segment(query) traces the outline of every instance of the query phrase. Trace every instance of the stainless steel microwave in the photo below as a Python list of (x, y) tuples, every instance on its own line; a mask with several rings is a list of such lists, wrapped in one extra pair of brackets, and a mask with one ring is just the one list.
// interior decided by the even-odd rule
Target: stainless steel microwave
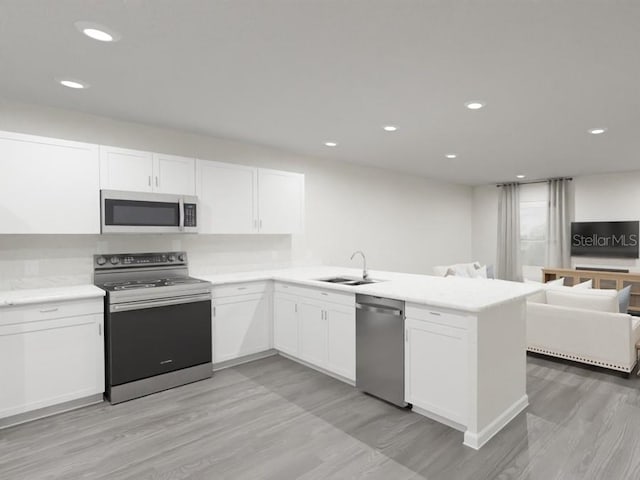
[(198, 197), (169, 194), (106, 190), (101, 190), (101, 233), (197, 233), (198, 227), (197, 217), (198, 211)]

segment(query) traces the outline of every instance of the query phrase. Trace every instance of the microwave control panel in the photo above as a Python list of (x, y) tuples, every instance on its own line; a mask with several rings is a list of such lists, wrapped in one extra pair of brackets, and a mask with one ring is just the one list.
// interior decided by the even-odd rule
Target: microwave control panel
[(197, 227), (196, 214), (196, 210), (197, 204), (184, 204), (184, 227)]

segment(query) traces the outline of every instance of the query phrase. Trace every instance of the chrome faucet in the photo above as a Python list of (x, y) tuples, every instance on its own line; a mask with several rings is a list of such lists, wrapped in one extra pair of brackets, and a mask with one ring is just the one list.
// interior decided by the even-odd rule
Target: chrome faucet
[(352, 254), (351, 259), (352, 260), (358, 254), (362, 255), (363, 261), (363, 274), (362, 276), (363, 280), (367, 280), (369, 276), (367, 269), (366, 257), (362, 251), (357, 251)]

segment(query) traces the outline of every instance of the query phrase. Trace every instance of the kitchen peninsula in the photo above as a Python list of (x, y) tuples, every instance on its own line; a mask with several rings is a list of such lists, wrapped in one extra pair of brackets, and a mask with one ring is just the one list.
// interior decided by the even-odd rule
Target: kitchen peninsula
[[(525, 297), (539, 290), (536, 286), (505, 281), (419, 275), (377, 271), (369, 272), (374, 283), (352, 287), (321, 281), (337, 275), (356, 277), (361, 276), (362, 270), (324, 266), (199, 276), (213, 283), (214, 364), (224, 367), (235, 361), (276, 352), (353, 384), (355, 380), (355, 293), (406, 301), (405, 340), (405, 399), (416, 412), (464, 432), (464, 445), (478, 449), (507, 424), (528, 405), (526, 390)], [(244, 323), (238, 321), (240, 317), (252, 320)]]

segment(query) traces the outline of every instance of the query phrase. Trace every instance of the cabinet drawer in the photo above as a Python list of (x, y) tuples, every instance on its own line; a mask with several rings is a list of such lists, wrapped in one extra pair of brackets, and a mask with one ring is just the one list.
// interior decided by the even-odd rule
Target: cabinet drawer
[(268, 282), (248, 282), (246, 283), (237, 283), (218, 286), (214, 286), (212, 290), (212, 296), (214, 299), (249, 294), (255, 294), (264, 293), (268, 288)]
[(48, 320), (94, 314), (103, 314), (104, 303), (102, 298), (73, 301), (66, 300), (61, 302), (52, 302), (36, 304), (23, 305), (0, 308), (0, 326), (7, 325)]
[(426, 321), (433, 323), (452, 326), (453, 327), (468, 329), (470, 316), (463, 315), (432, 307), (410, 304), (406, 306), (406, 317), (412, 319)]
[(355, 293), (342, 292), (319, 288), (313, 288), (309, 287), (277, 282), (275, 285), (275, 291), (279, 292), (322, 301), (332, 303), (355, 307)]

